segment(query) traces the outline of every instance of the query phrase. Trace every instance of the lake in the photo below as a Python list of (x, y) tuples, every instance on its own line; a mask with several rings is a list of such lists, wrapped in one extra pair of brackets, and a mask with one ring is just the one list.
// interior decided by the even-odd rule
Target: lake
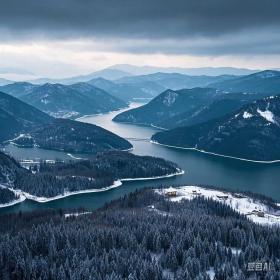
[[(267, 164), (248, 162), (205, 154), (196, 151), (175, 149), (153, 144), (146, 140), (159, 130), (149, 127), (118, 123), (112, 122), (112, 118), (121, 111), (100, 115), (90, 116), (79, 119), (81, 121), (96, 124), (117, 134), (122, 137), (129, 139), (134, 147), (133, 153), (139, 155), (147, 155), (161, 157), (176, 162), (179, 166), (185, 170), (185, 174), (180, 176), (157, 180), (153, 180), (128, 182), (124, 182), (122, 186), (105, 192), (84, 194), (77, 195), (46, 203), (39, 203), (27, 200), (17, 205), (0, 209), (0, 213), (23, 211), (28, 211), (43, 208), (77, 208), (82, 207), (91, 209), (95, 209), (114, 199), (140, 188), (152, 186), (189, 185), (211, 185), (226, 188), (230, 190), (236, 190), (249, 191), (264, 194), (280, 201), (280, 163)], [(24, 158), (41, 157), (45, 159), (66, 159), (68, 156), (63, 153), (37, 149), (24, 149), (8, 146), (9, 152), (18, 158)], [(129, 108), (134, 108), (143, 104), (138, 103), (132, 103)]]

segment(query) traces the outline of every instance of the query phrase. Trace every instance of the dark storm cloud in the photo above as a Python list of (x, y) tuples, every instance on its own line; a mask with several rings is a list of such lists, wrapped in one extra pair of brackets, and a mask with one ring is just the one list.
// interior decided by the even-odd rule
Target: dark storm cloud
[[(187, 53), (202, 53), (207, 50), (211, 53), (216, 51), (230, 53), (235, 51), (248, 52), (250, 47), (258, 53), (267, 52), (264, 39), (274, 43), (267, 48), (275, 52), (279, 51), (279, 40), (271, 30), (279, 30), (280, 24), (280, 0), (274, 0), (171, 0), (137, 0), (55, 0), (42, 1), (34, 0), (11, 0), (2, 2), (0, 8), (0, 28), (2, 32), (2, 38), (6, 35), (10, 35), (10, 39), (25, 37), (43, 36), (49, 38), (107, 38), (119, 38), (125, 40), (118, 48), (128, 51), (137, 52), (146, 52), (153, 51), (152, 47), (149, 51), (149, 44), (138, 47), (132, 44), (124, 44), (126, 39), (144, 40), (144, 42), (169, 39), (173, 40), (172, 46), (161, 46), (160, 52)], [(197, 45), (191, 46), (180, 45), (180, 40), (191, 40), (205, 38), (213, 41), (208, 48), (203, 40), (197, 41)], [(243, 34), (247, 32), (247, 39), (240, 39), (240, 34)], [(223, 42), (229, 37), (231, 37), (229, 46)], [(258, 46), (252, 45), (251, 41), (258, 44)], [(173, 44), (178, 40), (178, 46)], [(245, 44), (246, 50), (242, 49)], [(271, 33), (270, 37), (265, 35)], [(261, 36), (258, 34), (260, 29)]]

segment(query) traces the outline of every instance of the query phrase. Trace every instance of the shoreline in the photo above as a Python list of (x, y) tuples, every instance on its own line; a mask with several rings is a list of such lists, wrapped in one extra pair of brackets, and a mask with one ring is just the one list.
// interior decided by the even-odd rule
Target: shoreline
[(0, 208), (3, 208), (15, 205), (16, 204), (20, 203), (27, 199), (30, 200), (40, 203), (45, 203), (50, 202), (56, 200), (63, 199), (67, 197), (81, 194), (92, 193), (102, 192), (110, 190), (121, 186), (123, 181), (124, 182), (135, 181), (154, 180), (168, 178), (176, 176), (182, 175), (186, 172), (184, 170), (180, 170), (176, 173), (159, 176), (150, 177), (144, 178), (129, 178), (119, 179), (115, 181), (113, 185), (106, 187), (105, 187), (98, 189), (93, 189), (83, 190), (66, 193), (62, 195), (58, 195), (54, 197), (46, 198), (48, 197), (39, 197), (35, 196), (23, 191), (4, 186), (6, 188), (18, 195), (20, 195), (20, 196), (22, 200), (18, 200), (13, 202), (13, 204), (0, 204)]
[(26, 197), (20, 192), (22, 191), (19, 191), (13, 190), (8, 187), (4, 185), (0, 185), (0, 188), (8, 189), (14, 193), (15, 195), (19, 195), (19, 198), (10, 202), (2, 204), (0, 204), (0, 208), (3, 208), (12, 206), (20, 203), (26, 200)]
[(262, 164), (267, 164), (280, 163), (280, 158), (279, 160), (263, 161), (253, 160), (242, 158), (220, 154), (209, 152), (195, 148), (190, 148), (177, 146), (165, 144), (163, 144), (153, 140), (151, 140), (150, 143), (163, 146), (177, 149), (188, 150), (196, 151), (202, 153), (216, 156), (220, 157), (233, 159), (243, 161)]
[(185, 174), (185, 171), (184, 170), (180, 170), (179, 172), (179, 169), (177, 173), (170, 174), (159, 176), (150, 177), (144, 178), (129, 178), (119, 179), (123, 182), (136, 181), (153, 180), (168, 178), (181, 175)]

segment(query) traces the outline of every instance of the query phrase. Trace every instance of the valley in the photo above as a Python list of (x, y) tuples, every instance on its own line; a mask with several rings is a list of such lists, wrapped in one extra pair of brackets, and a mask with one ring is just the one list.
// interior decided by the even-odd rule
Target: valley
[[(0, 213), (8, 213), (22, 211), (29, 211), (37, 209), (52, 208), (76, 209), (82, 207), (89, 209), (96, 209), (111, 201), (135, 190), (147, 187), (156, 186), (201, 185), (212, 185), (226, 188), (229, 190), (249, 191), (264, 194), (273, 197), (280, 202), (278, 186), (277, 182), (280, 180), (280, 163), (266, 164), (250, 162), (246, 162), (234, 159), (217, 157), (213, 155), (200, 153), (192, 150), (180, 150), (153, 144), (149, 141), (152, 135), (162, 130), (150, 127), (137, 125), (113, 122), (112, 119), (119, 113), (128, 109), (121, 109), (123, 110), (101, 115), (83, 117), (78, 121), (93, 123), (121, 136), (127, 139), (135, 139), (130, 141), (133, 145), (132, 153), (138, 155), (149, 155), (166, 159), (177, 163), (185, 172), (183, 175), (150, 181), (151, 180), (135, 181), (123, 181), (121, 187), (111, 189), (105, 192), (79, 194), (61, 199), (47, 202), (42, 204), (28, 199), (23, 202), (11, 207), (1, 209)], [(24, 148), (8, 147), (15, 157), (21, 153), (22, 157), (37, 158), (41, 156), (45, 159), (71, 159), (68, 155), (64, 153), (33, 148), (28, 149)], [(143, 103), (131, 103), (130, 109), (138, 107), (143, 105)], [(86, 154), (76, 156), (87, 158)]]

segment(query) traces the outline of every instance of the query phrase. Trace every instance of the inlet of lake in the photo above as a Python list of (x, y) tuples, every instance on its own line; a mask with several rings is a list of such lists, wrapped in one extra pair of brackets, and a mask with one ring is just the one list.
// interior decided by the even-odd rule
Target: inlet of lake
[[(28, 200), (10, 207), (0, 209), (0, 213), (6, 213), (22, 211), (29, 211), (46, 208), (65, 209), (80, 208), (95, 209), (104, 205), (105, 203), (129, 193), (137, 189), (154, 186), (198, 185), (207, 185), (220, 187), (232, 190), (248, 191), (263, 194), (271, 197), (280, 202), (280, 163), (267, 164), (242, 161), (235, 159), (225, 158), (189, 150), (183, 150), (166, 147), (150, 143), (149, 138), (159, 130), (150, 127), (119, 123), (113, 122), (112, 118), (122, 111), (126, 109), (116, 112), (112, 112), (107, 114), (90, 116), (79, 119), (81, 121), (91, 123), (100, 126), (117, 134), (127, 139), (132, 143), (134, 148), (132, 153), (139, 155), (146, 155), (160, 157), (175, 162), (185, 171), (184, 175), (177, 176), (170, 178), (155, 180), (137, 181), (123, 182), (122, 186), (107, 191), (95, 193), (81, 194), (63, 198), (45, 203), (40, 203)], [(52, 159), (70, 159), (68, 155), (61, 152), (42, 150), (37, 148), (29, 149), (18, 148), (9, 144), (5, 150), (17, 158), (35, 159), (33, 158)], [(129, 108), (134, 108), (141, 105), (140, 103), (132, 103)], [(84, 155), (79, 155), (79, 157), (87, 157)]]

